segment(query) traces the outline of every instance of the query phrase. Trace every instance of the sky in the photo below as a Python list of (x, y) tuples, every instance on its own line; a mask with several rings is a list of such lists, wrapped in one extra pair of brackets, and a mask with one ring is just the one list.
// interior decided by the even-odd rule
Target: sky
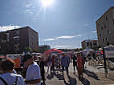
[(16, 29), (20, 27), (29, 26), (37, 32), (39, 33), (39, 45), (50, 45), (52, 49), (53, 48), (62, 49), (66, 48), (68, 49), (81, 48), (81, 43), (83, 40), (90, 39), (97, 39), (96, 26), (96, 20), (102, 16), (105, 11), (109, 9), (112, 6), (114, 6), (114, 0), (54, 0), (52, 1), (54, 2), (47, 6), (42, 4), (42, 0), (0, 0), (0, 31), (3, 31), (12, 29)]

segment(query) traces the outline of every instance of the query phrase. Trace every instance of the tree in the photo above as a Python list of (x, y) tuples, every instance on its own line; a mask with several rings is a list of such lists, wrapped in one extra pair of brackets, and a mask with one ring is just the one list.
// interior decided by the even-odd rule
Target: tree
[(25, 51), (27, 52), (31, 52), (33, 50), (31, 48), (27, 47), (25, 47)]

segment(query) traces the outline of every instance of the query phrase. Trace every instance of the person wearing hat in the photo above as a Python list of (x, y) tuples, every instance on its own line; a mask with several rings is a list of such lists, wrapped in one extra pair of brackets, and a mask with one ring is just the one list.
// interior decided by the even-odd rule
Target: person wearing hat
[(25, 79), (27, 79), (25, 81), (26, 85), (41, 85), (41, 76), (40, 69), (39, 65), (35, 62), (34, 61), (33, 57), (29, 54), (26, 55), (25, 54), (23, 60), (24, 66), (28, 67), (27, 68), (26, 75)]

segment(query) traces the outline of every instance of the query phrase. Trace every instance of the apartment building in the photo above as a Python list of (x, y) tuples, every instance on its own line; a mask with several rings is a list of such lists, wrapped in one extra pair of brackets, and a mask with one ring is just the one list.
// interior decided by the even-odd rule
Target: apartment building
[(85, 40), (81, 42), (82, 47), (83, 49), (88, 48), (93, 48), (98, 46), (98, 40), (91, 40), (87, 39), (89, 40)]
[(104, 46), (102, 47), (109, 45), (110, 44), (114, 44), (114, 6), (110, 7), (96, 22), (97, 33), (98, 39), (98, 45), (100, 46)]
[(24, 27), (23, 27), (16, 29), (10, 30), (2, 32), (0, 32), (0, 50), (4, 53), (22, 53), (27, 49), (25, 48), (29, 48), (33, 51), (37, 51), (38, 49), (38, 43), (39, 45), (38, 38), (38, 33), (28, 26)]

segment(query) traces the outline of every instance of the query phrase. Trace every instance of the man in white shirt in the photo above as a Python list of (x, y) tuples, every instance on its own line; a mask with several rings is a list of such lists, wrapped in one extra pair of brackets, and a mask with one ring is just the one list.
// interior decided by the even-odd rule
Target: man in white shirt
[(33, 57), (31, 55), (27, 54), (28, 55), (24, 55), (23, 61), (25, 66), (27, 66), (28, 67), (26, 73), (26, 77), (25, 78), (26, 80), (25, 81), (26, 85), (41, 85), (41, 76), (40, 69), (39, 65), (35, 62), (34, 61)]

